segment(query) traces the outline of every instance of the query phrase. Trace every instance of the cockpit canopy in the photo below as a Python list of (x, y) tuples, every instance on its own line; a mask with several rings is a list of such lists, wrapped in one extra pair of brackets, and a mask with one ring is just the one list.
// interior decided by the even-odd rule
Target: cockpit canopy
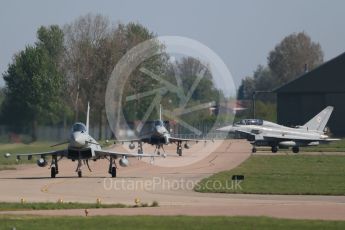
[(235, 125), (263, 125), (263, 120), (261, 119), (244, 119), (242, 120), (241, 120), (235, 123)]
[(86, 126), (82, 123), (75, 123), (72, 127), (72, 132), (86, 132)]
[(154, 126), (164, 126), (163, 121), (159, 120), (155, 120), (157, 121), (154, 121)]

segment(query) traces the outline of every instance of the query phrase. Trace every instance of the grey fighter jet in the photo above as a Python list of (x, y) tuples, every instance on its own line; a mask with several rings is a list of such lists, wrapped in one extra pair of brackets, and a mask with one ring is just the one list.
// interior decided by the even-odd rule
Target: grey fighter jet
[(58, 165), (58, 161), (65, 157), (70, 160), (78, 162), (77, 166), (76, 171), (79, 177), (82, 177), (82, 168), (83, 162), (88, 168), (91, 172), (88, 162), (90, 160), (96, 161), (100, 159), (106, 159), (109, 161), (109, 165), (108, 172), (112, 177), (116, 177), (116, 169), (117, 171), (116, 159), (119, 158), (119, 162), (120, 166), (125, 167), (129, 165), (128, 157), (136, 157), (140, 159), (142, 157), (151, 157), (152, 161), (157, 155), (155, 154), (148, 154), (126, 153), (107, 150), (103, 150), (100, 145), (89, 133), (89, 112), (90, 108), (88, 103), (87, 118), (86, 125), (80, 122), (75, 123), (72, 127), (70, 135), (68, 141), (54, 145), (55, 146), (69, 143), (67, 149), (62, 150), (45, 152), (37, 153), (21, 154), (17, 154), (17, 160), (24, 156), (28, 157), (29, 161), (34, 156), (38, 156), (37, 165), (40, 167), (44, 167), (48, 165), (46, 158), (51, 155), (51, 160), (50, 169), (52, 178), (55, 178), (59, 172)]
[(245, 119), (235, 123), (233, 125), (224, 127), (217, 129), (218, 131), (234, 133), (237, 133), (247, 138), (253, 146), (252, 151), (254, 154), (256, 151), (256, 146), (270, 146), (273, 153), (277, 152), (279, 147), (282, 148), (287, 148), (292, 147), (293, 153), (298, 153), (300, 147), (319, 145), (321, 143), (327, 143), (340, 139), (331, 139), (326, 135), (325, 128), (333, 110), (333, 106), (328, 106), (304, 125), (295, 127), (293, 128), (284, 126), (271, 122), (258, 119)]
[[(158, 155), (160, 155), (160, 149), (164, 149), (164, 145), (172, 144), (176, 144), (176, 152), (178, 156), (182, 156), (182, 152), (183, 146), (186, 150), (190, 148), (189, 142), (193, 142), (197, 143), (200, 141), (204, 141), (205, 143), (210, 140), (202, 139), (189, 139), (183, 138), (173, 137), (167, 129), (162, 118), (162, 109), (160, 105), (159, 119), (152, 122), (147, 123), (148, 127), (142, 131), (137, 139), (117, 140), (113, 143), (123, 143), (125, 142), (130, 143), (129, 146), (130, 149), (134, 149), (136, 147), (134, 143), (138, 143), (138, 154), (143, 154), (143, 143), (150, 144), (156, 146), (156, 150)], [(166, 156), (163, 154), (164, 158)]]

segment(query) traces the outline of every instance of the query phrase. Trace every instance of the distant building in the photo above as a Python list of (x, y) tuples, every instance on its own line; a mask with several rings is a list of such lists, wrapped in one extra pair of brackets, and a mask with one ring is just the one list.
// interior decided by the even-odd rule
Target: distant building
[(324, 108), (329, 105), (335, 107), (335, 108), (327, 126), (328, 126), (333, 134), (337, 136), (345, 136), (345, 52), (337, 57), (306, 73), (294, 80), (286, 84), (275, 90), (277, 94), (277, 119), (279, 124), (290, 126), (301, 125), (305, 123)]

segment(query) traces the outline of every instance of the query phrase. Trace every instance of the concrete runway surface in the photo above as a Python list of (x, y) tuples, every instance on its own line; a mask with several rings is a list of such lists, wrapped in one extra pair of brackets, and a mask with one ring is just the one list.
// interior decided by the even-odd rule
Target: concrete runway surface
[[(119, 166), (117, 178), (111, 178), (107, 172), (108, 168), (108, 161), (102, 160), (95, 162), (90, 162), (92, 172), (88, 171), (86, 167), (83, 168), (83, 178), (78, 178), (75, 172), (76, 163), (65, 159), (59, 162), (59, 173), (55, 179), (51, 179), (48, 167), (40, 168), (35, 165), (20, 165), (17, 170), (0, 171), (0, 201), (19, 202), (21, 198), (25, 198), (28, 202), (42, 202), (47, 201), (56, 202), (59, 198), (67, 202), (96, 202), (97, 197), (101, 199), (103, 203), (113, 203), (134, 204), (134, 199), (139, 198), (143, 203), (159, 202), (160, 207), (144, 208), (128, 208), (96, 209), (90, 210), (90, 215), (180, 215), (213, 216), (217, 215), (228, 216), (266, 216), (283, 218), (306, 219), (345, 220), (345, 196), (256, 195), (234, 194), (217, 194), (197, 193), (192, 190), (193, 186), (201, 179), (219, 171), (228, 170), (237, 166), (250, 156), (251, 147), (246, 141), (238, 140), (227, 140), (204, 143), (200, 142), (194, 145), (188, 150), (184, 150), (183, 157), (177, 157), (175, 145), (167, 146), (165, 150), (168, 154), (168, 158), (155, 160), (154, 164), (150, 164), (146, 160), (130, 159), (130, 166), (125, 168)], [(66, 215), (84, 215), (84, 210), (12, 211), (2, 211), (0, 214)], [(153, 147), (144, 144), (144, 152), (153, 152)], [(118, 145), (113, 149), (124, 150), (125, 146)]]

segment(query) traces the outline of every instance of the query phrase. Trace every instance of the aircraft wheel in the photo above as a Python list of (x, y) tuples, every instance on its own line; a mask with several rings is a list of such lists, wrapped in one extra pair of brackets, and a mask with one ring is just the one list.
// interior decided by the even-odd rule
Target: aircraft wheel
[(298, 153), (299, 151), (299, 147), (293, 147), (292, 149), (293, 153)]
[(112, 167), (111, 170), (111, 174), (112, 178), (115, 178), (116, 176), (116, 167)]
[(78, 171), (78, 177), (81, 178), (82, 176), (82, 171)]
[(272, 146), (271, 151), (273, 152), (271, 153), (276, 153), (278, 150), (277, 146)]
[(256, 153), (257, 150), (254, 146), (252, 149), (252, 153)]
[(177, 152), (178, 156), (182, 156), (182, 150), (180, 148)]
[(55, 167), (51, 167), (51, 178), (55, 178), (56, 176), (56, 168)]

